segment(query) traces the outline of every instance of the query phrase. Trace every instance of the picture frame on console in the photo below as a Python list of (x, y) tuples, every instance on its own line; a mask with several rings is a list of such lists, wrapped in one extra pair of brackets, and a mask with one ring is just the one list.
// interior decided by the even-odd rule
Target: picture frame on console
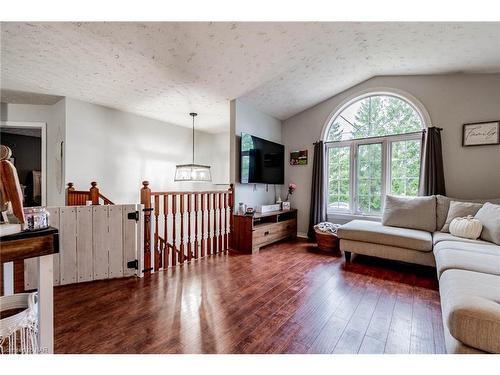
[(490, 145), (495, 145), (500, 144), (500, 120), (498, 121), (489, 121), (473, 123), (467, 123), (463, 125), (462, 144), (463, 147), (477, 146)]

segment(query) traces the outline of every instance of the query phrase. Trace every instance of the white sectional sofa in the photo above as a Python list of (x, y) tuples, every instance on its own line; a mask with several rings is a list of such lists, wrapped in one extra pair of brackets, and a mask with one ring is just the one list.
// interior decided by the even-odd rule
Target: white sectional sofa
[[(407, 214), (397, 220), (403, 227), (384, 225), (382, 223), (357, 220), (352, 221), (339, 228), (340, 247), (345, 253), (346, 261), (350, 261), (350, 254), (354, 253), (436, 267), (439, 281), (441, 304), (447, 353), (500, 353), (500, 246), (492, 242), (479, 239), (475, 240), (460, 238), (441, 231), (445, 223), (451, 201), (464, 201), (442, 196), (434, 196), (426, 198), (434, 202), (435, 210), (425, 218), (425, 213), (411, 207), (405, 207)], [(434, 230), (411, 229), (409, 223), (415, 226)], [(485, 200), (495, 204), (500, 204), (500, 199)], [(425, 203), (429, 208), (429, 200)]]

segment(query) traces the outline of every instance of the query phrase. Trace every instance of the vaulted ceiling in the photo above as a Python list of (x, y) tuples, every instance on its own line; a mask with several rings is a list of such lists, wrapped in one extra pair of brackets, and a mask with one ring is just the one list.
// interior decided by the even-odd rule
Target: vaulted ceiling
[(227, 129), (229, 121), (229, 99), (240, 98), (276, 118), (285, 119), (375, 75), (390, 75), (500, 72), (500, 23), (242, 23), (138, 23), (53, 23), (1, 23), (1, 87), (6, 90), (71, 97), (184, 126), (190, 126), (189, 111), (199, 111), (197, 126), (207, 131), (216, 132)]

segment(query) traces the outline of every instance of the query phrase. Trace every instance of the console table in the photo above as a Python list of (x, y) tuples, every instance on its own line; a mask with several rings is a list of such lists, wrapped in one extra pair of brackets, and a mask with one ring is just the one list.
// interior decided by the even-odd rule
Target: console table
[(39, 347), (42, 353), (53, 353), (53, 254), (59, 252), (58, 230), (54, 228), (45, 229), (31, 232), (22, 232), (10, 235), (0, 237), (0, 259), (3, 270), (3, 277), (4, 295), (13, 294), (13, 278), (12, 265), (14, 261), (37, 257), (38, 261), (39, 274), (38, 285), (38, 301)]
[(245, 253), (257, 253), (262, 247), (286, 238), (296, 238), (297, 232), (297, 209), (291, 209), (264, 213), (257, 213), (250, 215), (234, 214), (234, 227), (232, 235), (232, 248), (237, 251)]

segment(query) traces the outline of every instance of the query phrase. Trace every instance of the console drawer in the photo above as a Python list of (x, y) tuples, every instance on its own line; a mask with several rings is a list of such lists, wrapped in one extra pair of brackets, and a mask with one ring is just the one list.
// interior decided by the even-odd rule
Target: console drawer
[(252, 237), (253, 237), (253, 245), (263, 246), (265, 244), (271, 243), (283, 238), (290, 236), (295, 235), (296, 231), (296, 220), (287, 220), (287, 221), (270, 224), (254, 229)]

